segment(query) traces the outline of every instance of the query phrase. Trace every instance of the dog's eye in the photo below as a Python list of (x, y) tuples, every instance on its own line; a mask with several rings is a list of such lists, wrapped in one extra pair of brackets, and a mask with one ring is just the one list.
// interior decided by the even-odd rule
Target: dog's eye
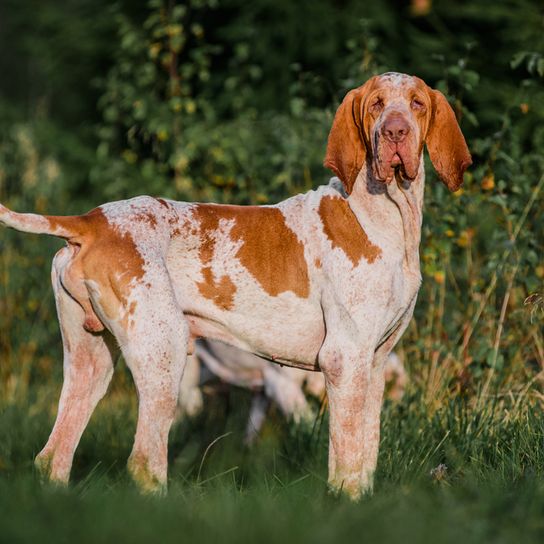
[(370, 109), (372, 113), (379, 113), (384, 107), (384, 103), (382, 99), (381, 98), (377, 98), (370, 104)]
[(421, 112), (425, 111), (425, 106), (423, 102), (417, 98), (412, 98), (411, 104), (411, 108), (415, 110)]

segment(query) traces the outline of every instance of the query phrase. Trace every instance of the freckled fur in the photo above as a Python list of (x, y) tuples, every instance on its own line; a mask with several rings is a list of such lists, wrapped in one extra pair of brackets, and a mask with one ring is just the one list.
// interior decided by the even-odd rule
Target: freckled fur
[(220, 280), (216, 281), (213, 277), (213, 273), (211, 267), (207, 266), (202, 269), (203, 281), (197, 283), (198, 288), (202, 296), (211, 300), (220, 308), (226, 310), (232, 309), (234, 301), (234, 296), (236, 292), (236, 286), (228, 276), (222, 276)]
[[(389, 73), (373, 78), (347, 95), (337, 111), (328, 141), (325, 163), (338, 176), (329, 185), (286, 200), (274, 206), (239, 207), (184, 203), (145, 197), (107, 204), (81, 217), (53, 217), (15, 213), (0, 205), (0, 223), (23, 231), (50, 234), (65, 238), (69, 245), (55, 257), (52, 276), (64, 345), (65, 378), (55, 427), (37, 462), (54, 481), (68, 481), (74, 450), (96, 404), (107, 388), (113, 369), (114, 345), (119, 346), (133, 375), (139, 397), (138, 425), (129, 464), (131, 474), (144, 490), (164, 491), (166, 485), (168, 433), (173, 420), (187, 353), (198, 336), (218, 339), (276, 362), (324, 372), (330, 409), (329, 452), (329, 484), (333, 490), (341, 491), (355, 499), (372, 490), (379, 440), (379, 419), (384, 386), (384, 362), (410, 321), (420, 284), (419, 256), (424, 182), (422, 150), (425, 142), (441, 179), (452, 190), (458, 187), (471, 158), (447, 99), (415, 77)], [(389, 141), (381, 130), (393, 116), (401, 118), (411, 130), (400, 142)], [(377, 95), (382, 103), (379, 110), (370, 109)], [(413, 109), (413, 96), (423, 104), (423, 108)]]

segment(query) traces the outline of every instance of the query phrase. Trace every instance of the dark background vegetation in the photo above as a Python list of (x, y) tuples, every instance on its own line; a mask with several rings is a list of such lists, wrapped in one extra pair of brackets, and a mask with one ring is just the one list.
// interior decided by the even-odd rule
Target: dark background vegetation
[[(178, 199), (268, 204), (326, 182), (330, 176), (321, 165), (333, 113), (346, 91), (382, 71), (414, 73), (449, 96), (475, 159), (462, 190), (450, 196), (428, 166), (424, 232), (421, 253), (424, 282), (414, 320), (399, 348), (412, 378), (408, 393), (400, 404), (386, 404), (376, 497), (356, 507), (325, 497), (326, 422), (318, 420), (313, 430), (297, 429), (272, 418), (261, 444), (249, 455), (240, 445), (248, 399), (244, 392), (234, 390), (228, 399), (210, 399), (206, 416), (195, 422), (185, 422), (172, 433), (171, 493), (165, 501), (137, 498), (124, 479), (123, 464), (130, 450), (136, 403), (130, 379), (122, 364), (75, 457), (75, 485), (66, 492), (39, 487), (32, 469), (32, 457), (45, 442), (54, 417), (62, 373), (60, 339), (48, 277), (51, 257), (60, 242), (3, 230), (0, 234), (0, 508), (5, 536), (28, 540), (48, 528), (52, 535), (90, 540), (121, 535), (144, 541), (162, 526), (165, 539), (198, 538), (285, 540), (290, 535), (314, 541), (370, 535), (368, 539), (470, 541), (541, 538), (544, 530), (543, 435), (544, 338), (542, 332), (544, 137), (544, 9), (538, 0), (374, 0), (254, 0), (128, 1), (84, 0), (4, 0), (0, 5), (0, 201), (14, 209), (54, 213), (81, 213), (105, 201), (149, 193)], [(226, 431), (233, 433), (220, 441), (201, 468), (203, 451), (209, 442)], [(440, 462), (447, 465), (446, 477), (430, 479), (429, 470)], [(49, 519), (29, 526), (27, 519)]]

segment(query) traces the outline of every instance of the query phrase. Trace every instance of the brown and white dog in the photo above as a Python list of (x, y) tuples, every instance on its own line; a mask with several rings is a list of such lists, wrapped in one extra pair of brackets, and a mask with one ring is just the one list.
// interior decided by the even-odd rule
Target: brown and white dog
[(157, 491), (167, 486), (167, 437), (176, 410), (179, 388), (188, 352), (192, 351), (193, 339), (203, 337), (217, 339), (276, 362), (309, 370), (321, 369), (325, 375), (330, 413), (329, 446), (329, 486), (354, 498), (372, 490), (378, 451), (385, 360), (410, 321), (421, 281), (419, 257), (424, 181), (422, 150), (426, 143), (434, 168), (450, 190), (458, 189), (471, 157), (451, 107), (443, 95), (415, 77), (388, 72), (349, 92), (337, 111), (329, 137), (325, 161), (343, 183), (343, 193), (330, 184), (271, 206), (237, 206), (185, 203), (144, 196), (103, 205), (82, 216), (65, 217), (15, 213), (0, 205), (0, 222), (17, 230), (61, 236), (68, 243), (54, 258), (52, 276), (64, 347), (64, 381), (56, 422), (48, 442), (36, 459), (38, 468), (53, 481), (68, 482), (75, 448), (96, 404), (105, 393), (112, 376), (115, 353), (119, 346), (133, 375), (139, 398), (139, 415), (134, 445), (127, 467), (142, 489)]

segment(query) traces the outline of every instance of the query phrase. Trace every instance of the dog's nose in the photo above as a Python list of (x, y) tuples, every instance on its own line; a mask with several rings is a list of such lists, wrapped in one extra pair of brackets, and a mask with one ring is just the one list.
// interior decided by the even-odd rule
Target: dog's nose
[(395, 143), (402, 142), (406, 137), (410, 131), (410, 126), (403, 116), (399, 115), (390, 115), (384, 122), (381, 129), (381, 132), (384, 137), (390, 141)]

